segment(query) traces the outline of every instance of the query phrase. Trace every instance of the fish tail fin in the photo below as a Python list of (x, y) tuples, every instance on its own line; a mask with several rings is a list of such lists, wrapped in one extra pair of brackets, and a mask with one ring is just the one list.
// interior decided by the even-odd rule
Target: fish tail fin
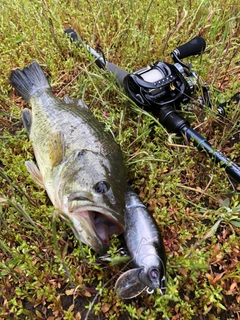
[(33, 63), (23, 69), (24, 70), (17, 69), (13, 71), (12, 72), (9, 80), (12, 85), (16, 90), (21, 97), (26, 101), (29, 102), (31, 97), (32, 96), (38, 91), (44, 91), (48, 88), (50, 88), (50, 86), (46, 77), (43, 71), (38, 63), (34, 61)]

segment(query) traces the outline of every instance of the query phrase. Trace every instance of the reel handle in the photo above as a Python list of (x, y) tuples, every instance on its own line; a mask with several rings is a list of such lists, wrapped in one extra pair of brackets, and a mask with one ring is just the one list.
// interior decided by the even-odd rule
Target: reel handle
[(178, 59), (182, 59), (190, 56), (200, 54), (204, 51), (206, 47), (206, 43), (204, 39), (202, 37), (198, 36), (197, 36), (193, 38), (193, 39), (186, 43), (176, 48), (171, 54), (173, 56), (175, 55)]

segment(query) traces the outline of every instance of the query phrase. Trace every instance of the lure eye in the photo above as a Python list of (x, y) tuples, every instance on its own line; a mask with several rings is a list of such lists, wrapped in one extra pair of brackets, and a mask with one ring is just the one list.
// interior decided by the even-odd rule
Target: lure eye
[(104, 194), (105, 193), (110, 189), (110, 185), (109, 183), (105, 181), (100, 181), (102, 182), (98, 182), (94, 187), (95, 191), (100, 194)]
[(160, 276), (159, 270), (154, 268), (155, 269), (151, 269), (149, 273), (149, 277), (151, 280), (155, 280), (159, 279), (159, 274)]

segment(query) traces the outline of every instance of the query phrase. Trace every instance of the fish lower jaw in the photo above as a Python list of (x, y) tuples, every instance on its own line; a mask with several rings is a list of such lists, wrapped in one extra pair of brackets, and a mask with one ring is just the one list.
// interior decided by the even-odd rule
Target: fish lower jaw
[(104, 253), (109, 246), (110, 242), (110, 237), (114, 234), (119, 234), (123, 232), (123, 227), (119, 224), (111, 219), (107, 216), (97, 211), (89, 210), (80, 210), (82, 211), (76, 210), (78, 211), (72, 212), (68, 215), (69, 219), (73, 222), (73, 230), (77, 238), (81, 241), (90, 246), (95, 252), (100, 253)]

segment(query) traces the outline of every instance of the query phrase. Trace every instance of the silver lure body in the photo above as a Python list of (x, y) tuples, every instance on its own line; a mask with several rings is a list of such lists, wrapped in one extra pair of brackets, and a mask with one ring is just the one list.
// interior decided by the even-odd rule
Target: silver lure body
[(155, 221), (136, 193), (132, 189), (128, 187), (125, 197), (126, 206), (125, 219), (126, 228), (125, 229), (124, 236), (128, 250), (136, 267), (139, 268), (139, 280), (148, 287), (154, 289), (161, 287), (161, 281), (165, 280), (166, 255), (164, 246), (160, 231)]

